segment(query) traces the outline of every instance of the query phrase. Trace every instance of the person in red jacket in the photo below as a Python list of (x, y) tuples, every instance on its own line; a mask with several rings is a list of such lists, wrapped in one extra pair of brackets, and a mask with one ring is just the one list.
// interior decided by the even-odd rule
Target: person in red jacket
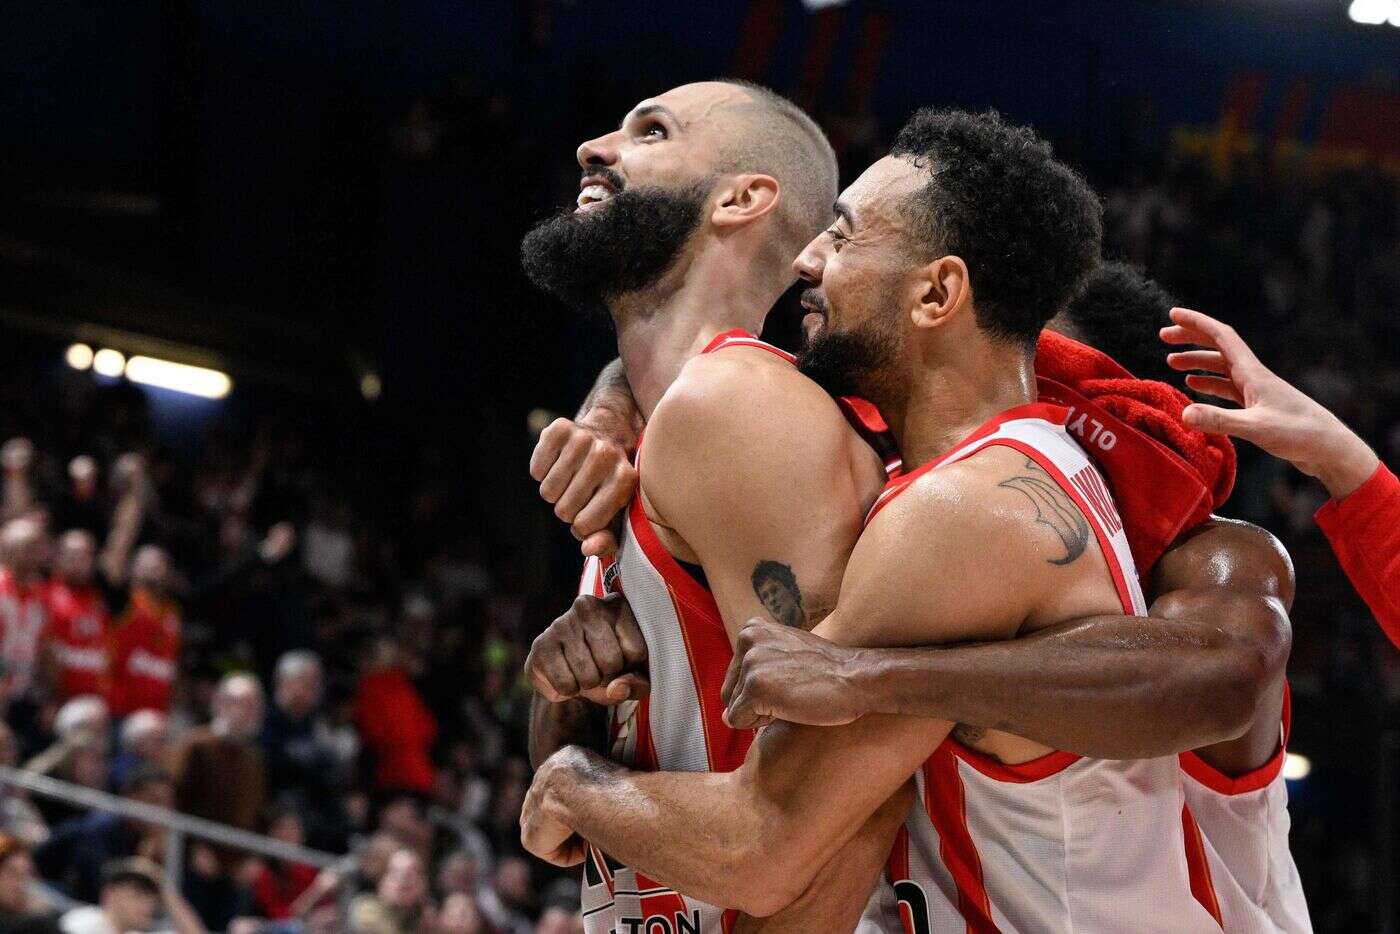
[(400, 661), (397, 646), (390, 638), (377, 640), (370, 651), (354, 699), (354, 716), (365, 750), (370, 754), (374, 769), (374, 785), (377, 796), (382, 800), (404, 793), (427, 796), (434, 787), (434, 772), (430, 756), (430, 748), (436, 736), (437, 724)]
[(181, 649), (181, 618), (178, 605), (168, 594), (169, 560), (164, 551), (156, 546), (144, 546), (137, 552), (132, 564), (130, 596), (126, 607), (113, 622), (110, 630), (106, 692), (111, 714), (118, 719), (141, 708), (168, 712)]
[(1224, 433), (1246, 440), (1320, 481), (1332, 497), (1315, 515), (1343, 568), (1393, 644), (1400, 648), (1400, 482), (1366, 443), (1331, 412), (1265, 367), (1233, 328), (1201, 312), (1178, 308), (1171, 310), (1172, 325), (1161, 330), (1162, 340), (1171, 345), (1196, 345), (1202, 348), (1168, 354), (1168, 364), (1178, 371), (1204, 371), (1186, 376), (1188, 387), (1238, 404), (1238, 410), (1196, 403), (1183, 411), (1185, 424), (1203, 431)]
[(53, 653), (58, 701), (65, 701), (80, 695), (100, 693), (107, 666), (108, 611), (104, 595), (95, 580), (96, 543), (91, 533), (83, 529), (72, 529), (59, 537), (54, 564), (54, 575), (48, 589), (47, 600), (50, 617), (50, 647)]

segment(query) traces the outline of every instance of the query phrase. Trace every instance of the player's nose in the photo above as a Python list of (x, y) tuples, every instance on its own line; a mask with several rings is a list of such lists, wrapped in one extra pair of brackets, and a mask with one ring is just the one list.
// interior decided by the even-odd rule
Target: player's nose
[(824, 267), (824, 255), (820, 247), (820, 236), (808, 244), (793, 262), (792, 267), (795, 274), (804, 281), (813, 284), (820, 284)]
[(616, 164), (619, 158), (617, 141), (620, 134), (611, 133), (582, 143), (575, 152), (578, 163), (582, 169), (599, 166), (612, 166)]

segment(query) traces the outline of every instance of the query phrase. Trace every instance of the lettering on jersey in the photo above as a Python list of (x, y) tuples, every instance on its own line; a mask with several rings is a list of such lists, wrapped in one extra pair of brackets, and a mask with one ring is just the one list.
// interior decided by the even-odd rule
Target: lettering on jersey
[(1107, 429), (1101, 422), (1081, 412), (1076, 415), (1076, 409), (1072, 406), (1067, 412), (1066, 429), (1086, 444), (1094, 446), (1105, 452), (1111, 450), (1116, 444), (1116, 435), (1111, 429)]
[(602, 572), (603, 589), (605, 595), (618, 594), (622, 593), (621, 583), (620, 566), (615, 559), (610, 557), (603, 559)]
[(931, 934), (927, 898), (921, 887), (913, 880), (902, 880), (894, 883), (894, 889), (905, 928), (911, 934)]
[(1123, 529), (1122, 523), (1111, 496), (1096, 469), (1091, 465), (1083, 468), (1071, 477), (1071, 483), (1083, 496), (1109, 535), (1115, 535)]
[(128, 672), (135, 675), (143, 675), (152, 679), (166, 682), (173, 681), (175, 674), (175, 664), (172, 660), (160, 658), (141, 648), (136, 648), (129, 657), (127, 668)]
[(700, 910), (692, 909), (687, 916), (677, 911), (669, 918), (662, 916), (653, 916), (645, 919), (637, 918), (620, 918), (619, 922), (621, 926), (619, 934), (683, 934), (702, 934)]

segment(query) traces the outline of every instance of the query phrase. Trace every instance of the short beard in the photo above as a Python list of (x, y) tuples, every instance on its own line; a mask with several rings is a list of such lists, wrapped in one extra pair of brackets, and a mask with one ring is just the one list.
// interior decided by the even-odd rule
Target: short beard
[(589, 312), (605, 312), (609, 301), (655, 284), (671, 266), (698, 225), (709, 187), (697, 185), (678, 190), (649, 187), (625, 190), (612, 196), (602, 209), (578, 214), (569, 208), (539, 223), (523, 238), (521, 250), (522, 266), (533, 283), (572, 307)]
[(799, 370), (834, 397), (857, 396), (875, 401), (883, 375), (891, 368), (896, 359), (897, 343), (893, 337), (871, 329), (836, 333), (823, 329), (805, 345), (797, 360)]

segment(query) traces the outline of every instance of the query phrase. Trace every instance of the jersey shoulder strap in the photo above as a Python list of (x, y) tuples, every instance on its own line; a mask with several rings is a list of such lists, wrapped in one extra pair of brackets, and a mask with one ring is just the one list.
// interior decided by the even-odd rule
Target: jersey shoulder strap
[(706, 345), (701, 354), (708, 354), (732, 347), (750, 347), (759, 349), (769, 352), (791, 364), (795, 364), (796, 360), (794, 355), (773, 345), (763, 341), (749, 332), (742, 329), (733, 329), (717, 335)]

